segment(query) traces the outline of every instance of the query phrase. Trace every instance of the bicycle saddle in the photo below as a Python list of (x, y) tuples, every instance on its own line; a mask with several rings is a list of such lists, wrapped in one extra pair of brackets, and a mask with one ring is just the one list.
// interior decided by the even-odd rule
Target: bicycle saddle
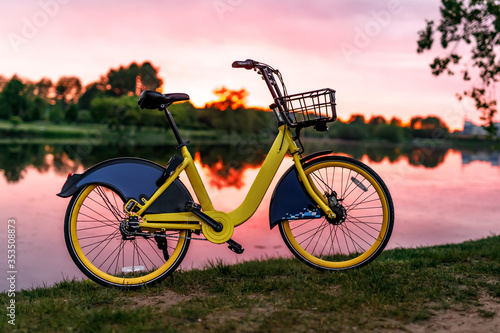
[(158, 109), (162, 105), (167, 106), (175, 102), (188, 100), (190, 99), (189, 95), (182, 93), (178, 93), (162, 94), (156, 91), (147, 90), (142, 92), (139, 98), (138, 102), (140, 109)]

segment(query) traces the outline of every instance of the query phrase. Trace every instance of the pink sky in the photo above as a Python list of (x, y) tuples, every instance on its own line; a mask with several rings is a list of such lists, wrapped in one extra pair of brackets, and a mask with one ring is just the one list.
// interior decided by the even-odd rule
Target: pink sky
[(396, 116), (405, 121), (416, 115), (438, 115), (453, 128), (461, 128), (465, 115), (478, 122), (478, 114), (469, 102), (458, 103), (454, 94), (466, 87), (458, 77), (432, 77), (428, 64), (438, 52), (416, 55), (417, 31), (424, 27), (426, 19), (439, 18), (439, 0), (332, 1), (328, 0), (289, 1), (241, 0), (148, 1), (98, 1), (44, 0), (8, 1), (0, 0), (2, 4), (0, 19), (0, 74), (9, 77), (16, 74), (34, 81), (46, 76), (54, 80), (64, 75), (77, 75), (86, 84), (97, 80), (112, 67), (148, 60), (160, 68), (160, 75), (165, 81), (165, 92), (184, 92), (189, 94), (194, 104), (200, 106), (214, 98), (212, 91), (224, 85), (231, 89), (245, 88), (249, 91), (248, 104), (266, 107), (271, 101), (265, 86), (255, 73), (230, 68), (232, 61), (249, 58), (268, 63), (282, 71), (290, 93), (329, 87), (337, 90), (338, 115), (345, 120), (351, 113), (363, 113), (367, 117), (380, 114), (388, 118)]

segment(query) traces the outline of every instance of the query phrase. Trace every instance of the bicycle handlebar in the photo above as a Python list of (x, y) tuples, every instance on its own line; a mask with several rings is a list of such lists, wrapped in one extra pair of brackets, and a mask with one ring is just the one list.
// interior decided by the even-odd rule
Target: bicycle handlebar
[(255, 68), (256, 62), (250, 59), (248, 59), (244, 61), (235, 61), (232, 63), (232, 67), (235, 68), (244, 68), (248, 70)]
[[(248, 59), (244, 61), (235, 61), (231, 64), (233, 68), (244, 68), (248, 70), (252, 69), (256, 69), (258, 73), (262, 76), (280, 112), (283, 113), (285, 109), (282, 105), (280, 98), (287, 94), (285, 85), (282, 78), (281, 74), (279, 70), (275, 69), (268, 65), (251, 59)], [(276, 75), (280, 82), (283, 90), (283, 95), (279, 87), (276, 79), (274, 75)]]

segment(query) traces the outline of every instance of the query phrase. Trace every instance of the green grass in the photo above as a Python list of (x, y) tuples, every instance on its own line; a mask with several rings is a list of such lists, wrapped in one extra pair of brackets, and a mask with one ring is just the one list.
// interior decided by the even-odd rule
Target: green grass
[[(55, 143), (89, 142), (93, 144), (102, 144), (126, 141), (131, 144), (139, 143), (142, 145), (176, 143), (175, 138), (170, 128), (150, 127), (144, 127), (138, 128), (134, 126), (124, 126), (119, 129), (110, 129), (104, 125), (96, 124), (56, 124), (42, 121), (36, 122), (24, 123), (14, 126), (9, 122), (0, 120), (0, 143), (4, 142)], [(194, 143), (216, 142), (221, 143), (231, 143), (243, 137), (237, 134), (229, 135), (225, 131), (213, 129), (181, 129), (182, 136), (190, 141)]]
[(15, 137), (44, 137), (48, 138), (57, 137), (83, 137), (86, 135), (94, 135), (99, 133), (98, 125), (92, 124), (81, 124), (77, 125), (63, 124), (56, 124), (48, 122), (36, 122), (24, 123), (14, 126), (9, 122), (4, 121), (0, 121), (0, 132), (5, 135), (9, 135)]
[[(52, 287), (18, 292), (16, 296), (16, 329), (20, 332), (28, 331), (45, 332), (150, 332), (197, 332), (201, 331), (222, 332), (300, 332), (304, 331), (327, 332), (404, 330), (407, 324), (424, 322), (443, 310), (474, 312), (486, 320), (499, 315), (494, 310), (481, 308), (481, 299), (486, 297), (500, 303), (500, 236), (460, 244), (411, 249), (397, 249), (385, 251), (378, 259), (364, 268), (343, 272), (318, 272), (293, 259), (273, 259), (230, 265), (214, 260), (205, 270), (178, 271), (158, 285), (133, 291), (121, 291), (102, 287), (88, 281), (64, 281)], [(5, 318), (0, 323), (0, 332), (10, 328)], [(3, 293), (0, 298), (2, 306), (9, 300)]]

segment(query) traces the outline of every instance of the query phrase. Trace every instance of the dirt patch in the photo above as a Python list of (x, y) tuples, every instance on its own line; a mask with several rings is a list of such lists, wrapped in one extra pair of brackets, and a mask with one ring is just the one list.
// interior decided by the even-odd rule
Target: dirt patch
[(196, 297), (206, 297), (207, 295), (201, 292), (195, 292), (188, 295), (183, 295), (167, 289), (165, 289), (161, 294), (149, 295), (137, 295), (133, 297), (128, 297), (123, 299), (124, 303), (129, 307), (144, 307), (149, 306), (161, 309), (162, 310), (168, 308), (177, 304), (181, 302), (190, 300)]
[(485, 296), (480, 299), (480, 306), (472, 308), (467, 311), (450, 310), (439, 312), (430, 319), (420, 323), (406, 325), (407, 330), (414, 333), (441, 332), (476, 332), (480, 333), (493, 332), (500, 332), (500, 304), (498, 300), (490, 297)]

